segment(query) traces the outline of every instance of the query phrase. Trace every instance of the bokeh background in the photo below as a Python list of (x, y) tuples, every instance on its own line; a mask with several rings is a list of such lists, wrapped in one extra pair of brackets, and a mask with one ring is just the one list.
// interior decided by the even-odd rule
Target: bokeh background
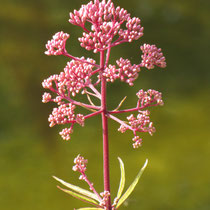
[[(128, 131), (124, 135), (117, 131), (118, 125), (110, 121), (109, 127), (110, 139), (110, 162), (112, 193), (117, 191), (120, 173), (117, 157), (121, 157), (125, 163), (127, 187), (133, 180), (146, 158), (150, 159), (149, 164), (140, 182), (131, 197), (122, 209), (145, 210), (205, 210), (210, 209), (210, 133), (210, 72), (209, 68), (210, 54), (210, 0), (140, 0), (114, 0), (115, 4), (125, 8), (134, 16), (140, 17), (145, 30), (144, 35), (141, 39), (130, 44), (124, 44), (112, 50), (112, 62), (119, 57), (129, 58), (134, 63), (139, 63), (140, 57), (139, 46), (143, 43), (150, 43), (162, 48), (167, 60), (167, 69), (142, 70), (133, 88), (118, 82), (108, 86), (108, 98), (109, 106), (114, 108), (126, 94), (127, 98), (124, 106), (129, 107), (136, 106), (136, 92), (142, 88), (146, 89), (151, 88), (162, 92), (165, 103), (164, 107), (158, 107), (151, 110), (151, 118), (154, 122), (157, 130), (154, 136), (144, 135), (144, 145), (139, 149), (133, 151), (131, 141), (132, 133)], [(87, 174), (94, 183), (97, 191), (103, 191), (102, 180), (102, 148), (100, 118), (89, 119), (84, 128), (76, 126), (71, 141), (66, 142), (61, 139), (58, 133), (61, 127), (57, 126), (49, 128), (47, 118), (55, 104), (41, 104), (41, 96), (44, 91), (41, 85), (42, 80), (55, 73), (60, 73), (68, 60), (63, 57), (49, 57), (44, 55), (45, 44), (55, 32), (62, 30), (72, 35), (67, 44), (69, 52), (76, 56), (98, 57), (80, 47), (77, 38), (81, 33), (80, 29), (68, 23), (68, 13), (74, 9), (79, 9), (80, 5), (89, 2), (85, 0), (35, 0), (1, 0), (0, 13), (0, 179), (0, 203), (1, 209), (8, 210), (54, 210), (79, 208), (86, 205), (60, 191), (56, 187), (56, 181), (52, 179), (50, 175), (55, 175), (69, 182), (85, 187), (87, 186), (78, 179), (78, 174), (71, 170), (74, 157), (78, 154), (85, 156), (89, 161)]]

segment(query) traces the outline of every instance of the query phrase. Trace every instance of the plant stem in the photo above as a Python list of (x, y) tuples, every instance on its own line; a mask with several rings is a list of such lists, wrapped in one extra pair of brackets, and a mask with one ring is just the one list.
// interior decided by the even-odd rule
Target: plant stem
[[(103, 163), (104, 187), (104, 191), (106, 191), (110, 192), (110, 187), (109, 168), (109, 154), (108, 135), (108, 123), (106, 113), (107, 113), (106, 96), (106, 78), (101, 74), (101, 107), (102, 111), (101, 116), (102, 114), (102, 121), (103, 139)], [(104, 51), (101, 51), (100, 54), (100, 68), (102, 69), (102, 73), (104, 69)], [(110, 196), (106, 206), (108, 210), (111, 210), (111, 199)]]

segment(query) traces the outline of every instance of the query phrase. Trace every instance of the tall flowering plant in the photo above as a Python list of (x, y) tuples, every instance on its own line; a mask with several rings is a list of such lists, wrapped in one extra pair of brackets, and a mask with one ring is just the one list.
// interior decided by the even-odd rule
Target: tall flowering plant
[[(150, 89), (145, 91), (141, 89), (136, 93), (137, 99), (137, 103), (135, 107), (127, 109), (120, 109), (125, 97), (114, 110), (107, 110), (107, 93), (106, 89), (107, 83), (119, 80), (133, 86), (142, 68), (152, 69), (156, 66), (163, 68), (167, 67), (162, 51), (154, 45), (144, 44), (140, 47), (142, 54), (140, 64), (132, 64), (129, 59), (121, 58), (117, 59), (115, 64), (109, 64), (111, 49), (118, 45), (136, 40), (143, 36), (143, 28), (140, 19), (136, 17), (132, 17), (125, 9), (119, 7), (115, 7), (111, 0), (94, 0), (85, 5), (82, 5), (80, 9), (70, 13), (69, 23), (80, 27), (83, 31), (82, 36), (78, 39), (81, 46), (87, 50), (100, 54), (100, 60), (98, 64), (94, 59), (82, 57), (78, 58), (69, 53), (66, 48), (66, 43), (70, 35), (61, 31), (55, 34), (52, 38), (46, 45), (47, 50), (45, 55), (62, 55), (70, 59), (63, 71), (58, 74), (53, 75), (43, 81), (42, 86), (51, 92), (44, 92), (42, 103), (54, 102), (58, 105), (53, 110), (48, 119), (51, 128), (57, 124), (68, 125), (59, 133), (64, 140), (69, 140), (73, 131), (74, 125), (77, 124), (84, 126), (87, 119), (100, 114), (102, 118), (103, 138), (103, 148), (104, 190), (102, 193), (98, 193), (86, 175), (87, 160), (83, 157), (79, 155), (75, 158), (73, 170), (77, 171), (81, 174), (79, 178), (85, 181), (89, 186), (90, 190), (86, 190), (55, 177), (56, 180), (68, 188), (68, 189), (59, 188), (65, 192), (79, 199), (95, 206), (95, 208), (80, 208), (83, 209), (100, 209), (113, 210), (118, 209), (123, 202), (127, 199), (135, 187), (147, 164), (147, 160), (133, 182), (123, 194), (125, 179), (124, 164), (119, 157), (121, 176), (118, 193), (111, 203), (109, 168), (109, 158), (108, 117), (119, 124), (119, 131), (123, 133), (128, 130), (132, 131), (134, 136), (132, 139), (134, 148), (139, 148), (142, 144), (142, 138), (139, 137), (138, 133), (144, 132), (152, 135), (155, 131), (153, 124), (150, 120), (150, 112), (146, 109), (152, 106), (163, 105), (162, 96), (160, 92)], [(86, 95), (89, 102), (85, 103), (74, 98), (78, 94)], [(77, 113), (75, 109), (79, 106), (89, 111), (89, 114)], [(129, 114), (126, 120), (120, 119), (117, 114), (124, 113), (136, 113), (138, 114)], [(99, 101), (98, 106), (93, 103), (93, 97)]]

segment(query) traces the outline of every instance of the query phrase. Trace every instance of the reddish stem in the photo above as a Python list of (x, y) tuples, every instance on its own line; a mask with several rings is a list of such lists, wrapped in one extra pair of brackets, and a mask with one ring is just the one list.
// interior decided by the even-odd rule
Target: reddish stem
[(122, 110), (118, 110), (108, 111), (109, 114), (116, 114), (121, 113), (132, 112), (141, 110), (147, 107), (158, 106), (158, 104), (151, 104), (156, 101), (154, 99), (150, 104), (144, 105), (140, 107), (137, 106), (136, 108), (126, 109)]
[(57, 94), (63, 98), (64, 99), (74, 104), (79, 106), (84, 107), (91, 109), (98, 109), (99, 111), (100, 107), (99, 106), (95, 106), (83, 103), (72, 99), (64, 94), (62, 94), (58, 91), (53, 88), (49, 88), (51, 91)]
[(67, 54), (69, 53), (65, 50), (63, 54), (63, 55), (72, 59), (76, 61), (78, 61), (84, 63), (88, 63), (86, 64), (92, 65), (96, 67), (99, 67), (99, 65), (86, 61), (88, 60), (78, 58), (69, 54)]
[[(104, 178), (104, 191), (106, 191), (110, 192), (110, 186), (109, 167), (109, 153), (108, 134), (108, 123), (106, 113), (107, 113), (106, 96), (106, 79), (101, 73), (101, 104), (102, 114), (101, 112), (102, 117), (102, 121), (103, 139), (103, 160)], [(103, 72), (104, 68), (104, 62), (105, 64), (104, 57), (104, 51), (101, 51), (100, 54), (100, 67), (102, 70)], [(111, 199), (109, 196), (109, 199), (106, 205), (107, 209), (110, 210), (111, 210)]]
[(85, 173), (85, 172), (80, 171), (80, 172), (83, 176), (84, 177), (84, 181), (89, 185), (91, 191), (92, 190), (93, 191), (96, 196), (97, 196), (99, 201), (102, 201), (102, 199), (100, 195), (98, 193), (93, 186), (93, 182), (92, 184), (88, 179), (86, 174)]
[(99, 114), (102, 113), (102, 110), (101, 110), (94, 112), (83, 117), (86, 119), (87, 119), (94, 116)]

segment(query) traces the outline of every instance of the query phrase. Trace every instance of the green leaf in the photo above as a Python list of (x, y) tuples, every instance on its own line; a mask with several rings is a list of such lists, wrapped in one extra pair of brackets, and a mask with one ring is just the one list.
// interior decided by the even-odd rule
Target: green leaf
[(88, 203), (99, 207), (99, 204), (94, 200), (90, 198), (79, 194), (69, 190), (64, 189), (58, 186), (57, 186), (59, 189), (72, 196), (78, 199)]
[(100, 210), (104, 208), (95, 208), (87, 207), (85, 208), (80, 208), (76, 210)]
[(54, 176), (52, 177), (62, 184), (67, 187), (74, 191), (79, 193), (88, 197), (96, 200), (99, 201), (98, 197), (93, 193), (89, 191), (79, 187), (66, 182)]
[(119, 163), (120, 163), (121, 177), (118, 191), (117, 195), (117, 199), (118, 197), (119, 199), (122, 194), (124, 188), (125, 182), (125, 175), (124, 164), (122, 160), (118, 157)]
[(128, 188), (127, 190), (119, 200), (116, 207), (117, 208), (126, 200), (133, 191), (138, 182), (146, 167), (148, 162), (147, 158), (146, 160), (144, 166), (143, 166), (137, 175), (133, 182)]

